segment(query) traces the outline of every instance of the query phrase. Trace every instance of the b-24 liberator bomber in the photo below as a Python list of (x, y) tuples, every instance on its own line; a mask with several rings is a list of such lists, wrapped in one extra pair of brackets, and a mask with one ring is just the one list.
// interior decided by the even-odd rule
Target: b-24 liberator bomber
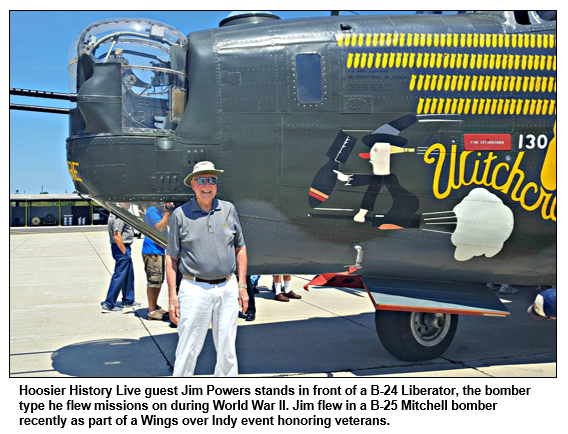
[[(310, 284), (365, 288), (376, 311), (377, 334), (392, 355), (404, 360), (424, 360), (442, 355), (455, 335), (459, 315), (507, 316), (508, 312), (486, 283), (551, 285), (556, 284), (556, 22), (531, 11), (407, 15), (345, 16), (282, 20), (270, 13), (232, 14), (216, 28), (184, 34), (170, 25), (145, 19), (102, 20), (88, 26), (73, 43), (69, 70), (71, 86), (70, 135), (67, 141), (68, 169), (77, 188), (163, 246), (167, 237), (145, 224), (139, 212), (152, 203), (185, 203), (193, 194), (183, 180), (197, 162), (210, 161), (225, 171), (219, 183), (219, 196), (236, 204), (248, 249), (249, 274), (317, 274)], [(132, 202), (130, 213), (116, 204), (120, 202)]]

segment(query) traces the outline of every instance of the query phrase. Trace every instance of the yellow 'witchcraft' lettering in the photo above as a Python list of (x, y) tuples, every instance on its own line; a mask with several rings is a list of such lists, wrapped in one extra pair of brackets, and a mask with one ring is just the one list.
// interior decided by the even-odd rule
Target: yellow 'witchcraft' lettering
[(556, 217), (555, 213), (556, 209), (556, 194), (549, 209), (548, 205), (552, 196), (552, 194), (545, 191), (541, 188), (541, 196), (544, 196), (545, 199), (542, 208), (541, 214), (544, 219), (551, 219), (556, 222)]
[[(451, 145), (449, 168), (445, 189), (441, 182), (447, 156), (447, 149), (443, 144), (437, 143), (430, 146), (424, 156), (424, 161), (428, 164), (436, 163), (433, 184), (433, 193), (437, 199), (443, 199), (449, 196), (452, 191), (471, 184), (487, 186), (510, 196), (513, 201), (518, 202), (526, 211), (534, 211), (540, 207), (542, 218), (556, 220), (556, 194), (548, 192), (534, 182), (525, 183), (525, 174), (521, 167), (525, 152), (519, 152), (512, 166), (508, 163), (502, 162), (492, 166), (493, 161), (497, 159), (496, 155), (491, 151), (485, 160), (476, 159), (472, 161), (472, 151), (463, 151), (457, 163), (457, 145)], [(473, 172), (469, 180), (464, 179), (467, 166), (473, 166)], [(506, 182), (500, 186), (497, 182), (500, 174), (508, 174)], [(478, 157), (483, 154), (477, 153)], [(482, 177), (478, 176), (482, 172)]]
[(541, 171), (541, 183), (544, 188), (548, 190), (556, 190), (557, 165), (556, 156), (556, 121), (553, 128), (554, 136), (549, 145), (547, 151), (543, 165)]
[(542, 201), (543, 197), (542, 195), (539, 195), (536, 201), (533, 205), (527, 205), (525, 201), (526, 196), (529, 189), (533, 189), (536, 194), (538, 194), (539, 190), (539, 188), (537, 184), (533, 182), (529, 182), (523, 189), (521, 195), (522, 199), (521, 201), (521, 205), (526, 209), (530, 211), (537, 209), (540, 205)]

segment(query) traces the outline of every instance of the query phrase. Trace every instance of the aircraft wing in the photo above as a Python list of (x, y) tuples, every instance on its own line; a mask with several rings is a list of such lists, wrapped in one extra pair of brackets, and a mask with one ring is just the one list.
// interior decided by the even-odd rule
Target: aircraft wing
[(317, 286), (342, 287), (366, 289), (376, 310), (381, 311), (420, 312), (426, 313), (433, 312), (448, 314), (453, 314), (506, 317), (510, 314), (494, 291), (484, 284), (464, 283), (387, 278), (350, 274), (357, 270), (351, 267), (348, 271), (341, 273), (328, 273), (316, 276), (311, 282), (304, 286), (306, 290), (311, 285)]
[(388, 310), (422, 312), (434, 312), (469, 315), (494, 316), (506, 316), (510, 314), (493, 290), (482, 284), (475, 284), (448, 282), (418, 281), (380, 278), (363, 276), (362, 281), (369, 294), (374, 305), (377, 310)]

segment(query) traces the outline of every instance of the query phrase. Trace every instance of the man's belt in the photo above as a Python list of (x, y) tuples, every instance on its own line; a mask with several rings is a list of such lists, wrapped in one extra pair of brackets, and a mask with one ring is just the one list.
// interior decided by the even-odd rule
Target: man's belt
[(214, 285), (215, 284), (219, 284), (227, 281), (233, 278), (235, 274), (232, 274), (226, 277), (218, 279), (214, 279), (210, 280), (200, 278), (195, 276), (183, 274), (183, 278), (189, 280), (193, 281), (206, 283)]

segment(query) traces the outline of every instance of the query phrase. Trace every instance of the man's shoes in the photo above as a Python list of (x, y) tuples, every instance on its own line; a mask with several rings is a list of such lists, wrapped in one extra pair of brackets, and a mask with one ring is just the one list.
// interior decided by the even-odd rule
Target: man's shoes
[(244, 319), (247, 321), (254, 321), (255, 319), (255, 313), (251, 312), (251, 313), (244, 314), (244, 313), (239, 311), (238, 316), (240, 319)]
[(499, 292), (501, 294), (514, 294), (519, 293), (519, 290), (509, 285), (503, 284), (505, 285), (501, 285)]
[(141, 303), (138, 302), (126, 303), (123, 302), (122, 305), (123, 309), (125, 306), (126, 308), (133, 307), (137, 307), (141, 306)]
[(292, 291), (289, 292), (285, 293), (285, 296), (290, 299), (300, 299), (303, 297), (297, 294)]
[(154, 310), (156, 311), (150, 312), (147, 315), (147, 320), (163, 320), (163, 316), (164, 314), (158, 310)]
[(101, 312), (104, 313), (110, 313), (121, 312), (123, 309), (124, 308), (117, 306), (112, 307), (114, 308), (110, 308), (107, 304), (103, 304), (101, 307)]
[(155, 309), (157, 311), (161, 312), (163, 316), (165, 314), (166, 314), (170, 313), (169, 312), (165, 310), (158, 305), (157, 305)]
[(289, 302), (289, 298), (283, 293), (278, 293), (278, 294), (274, 296), (274, 300), (280, 301), (283, 302)]

